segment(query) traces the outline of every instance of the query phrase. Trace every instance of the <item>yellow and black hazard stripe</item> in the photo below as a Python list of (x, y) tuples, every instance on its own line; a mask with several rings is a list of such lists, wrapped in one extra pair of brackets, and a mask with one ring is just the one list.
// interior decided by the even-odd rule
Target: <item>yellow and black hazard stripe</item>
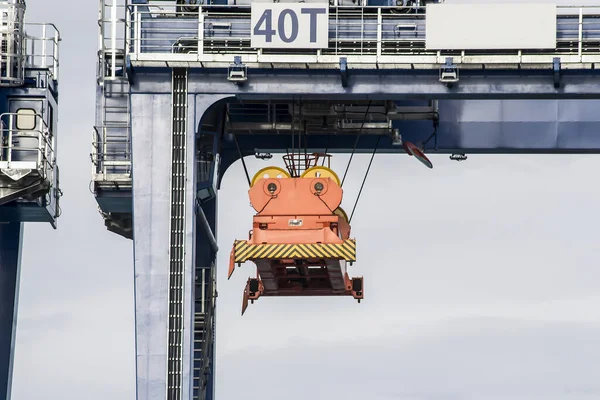
[(336, 259), (345, 260), (351, 262), (356, 261), (356, 241), (352, 239), (347, 239), (341, 244), (250, 244), (244, 240), (235, 241), (234, 246), (234, 259), (236, 263), (242, 263), (248, 260), (265, 259), (300, 259), (313, 258)]

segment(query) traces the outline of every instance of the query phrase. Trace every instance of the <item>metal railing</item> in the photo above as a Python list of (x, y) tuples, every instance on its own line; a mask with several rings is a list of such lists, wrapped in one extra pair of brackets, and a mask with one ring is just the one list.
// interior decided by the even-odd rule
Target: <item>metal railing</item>
[(116, 182), (122, 183), (131, 181), (131, 140), (129, 98), (129, 83), (125, 80), (109, 80), (102, 85), (102, 94), (98, 99), (99, 105), (96, 125), (93, 132), (91, 158), (93, 166), (92, 174), (96, 182), (103, 182), (107, 183)]
[(61, 40), (60, 33), (54, 24), (50, 23), (26, 23), (25, 48), (24, 52), (25, 66), (26, 69), (40, 69), (49, 70), (52, 78), (58, 81), (59, 77), (59, 43)]
[(58, 80), (59, 71), (58, 52), (60, 34), (58, 30), (53, 24), (45, 23), (24, 23), (25, 3), (21, 0), (0, 2), (0, 86), (19, 86), (23, 84), (26, 69), (44, 69), (49, 71), (53, 79)]
[(16, 128), (17, 113), (2, 113), (0, 117), (0, 167), (4, 169), (14, 170), (35, 168), (38, 176), (51, 182), (54, 180), (55, 154), (54, 150), (55, 136), (51, 134), (42, 116), (38, 114), (32, 114), (36, 122), (35, 126), (42, 127), (29, 130), (19, 129)]
[(330, 7), (329, 22), (329, 45), (327, 49), (311, 50), (256, 49), (250, 46), (250, 7), (205, 5), (197, 6), (188, 5), (185, 11), (166, 6), (121, 4), (116, 0), (109, 4), (101, 0), (100, 49), (111, 73), (109, 77), (116, 78), (128, 55), (132, 62), (161, 63), (172, 61), (230, 64), (234, 55), (242, 55), (243, 62), (248, 64), (257, 63), (264, 65), (275, 62), (280, 66), (316, 63), (338, 65), (340, 57), (345, 56), (354, 68), (373, 68), (375, 64), (408, 64), (437, 68), (445, 62), (446, 57), (454, 57), (454, 64), (518, 64), (522, 65), (551, 64), (554, 57), (560, 57), (563, 64), (579, 64), (600, 62), (600, 6), (557, 6), (557, 46), (553, 49), (477, 50), (427, 51), (425, 34), (426, 22), (424, 13), (401, 13), (401, 7)]
[(94, 170), (93, 171), (97, 181), (114, 181), (117, 177), (131, 179), (131, 144), (127, 129), (118, 127), (114, 128), (105, 126), (103, 127), (94, 127), (92, 143), (92, 150), (91, 157)]

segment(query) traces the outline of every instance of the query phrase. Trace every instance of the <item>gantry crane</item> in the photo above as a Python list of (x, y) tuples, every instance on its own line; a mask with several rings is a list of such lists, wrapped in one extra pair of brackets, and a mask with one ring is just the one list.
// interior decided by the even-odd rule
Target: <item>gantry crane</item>
[[(286, 152), (301, 132), (308, 153), (409, 153), (431, 169), (432, 164), (423, 154), (452, 154), (452, 160), (466, 160), (466, 154), (511, 153), (600, 153), (598, 139), (600, 86), (596, 84), (600, 62), (598, 10), (539, 4), (434, 4), (428, 1), (372, 1), (292, 2), (186, 1), (160, 2), (145, 0), (100, 2), (97, 119), (94, 135), (94, 192), (109, 229), (134, 240), (136, 285), (136, 341), (145, 344), (136, 348), (138, 398), (214, 399), (214, 380), (217, 229), (218, 192), (225, 172), (235, 161), (254, 156), (260, 158)], [(252, 236), (237, 245), (251, 252), (257, 247), (303, 244), (301, 240), (285, 244), (259, 225), (266, 219), (297, 220), (303, 206), (277, 203), (293, 184), (313, 192), (312, 178), (270, 169), (266, 177), (248, 178), (253, 205), (276, 201), (255, 215)], [(294, 254), (279, 246), (279, 252), (268, 263), (255, 251), (251, 260), (258, 261), (258, 276), (248, 282), (248, 300), (272, 293), (276, 284), (299, 293), (314, 284), (300, 275), (335, 260)], [(346, 228), (343, 217), (319, 205), (310, 197), (318, 216), (338, 222), (338, 232)], [(233, 262), (247, 260), (234, 246)], [(323, 188), (336, 186), (334, 177), (322, 180)], [(333, 287), (331, 275), (320, 283)], [(271, 195), (269, 184), (277, 186)]]

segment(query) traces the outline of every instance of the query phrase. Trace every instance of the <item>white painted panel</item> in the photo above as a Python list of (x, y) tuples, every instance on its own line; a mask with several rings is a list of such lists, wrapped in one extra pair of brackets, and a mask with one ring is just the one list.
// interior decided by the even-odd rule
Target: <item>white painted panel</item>
[(556, 4), (511, 4), (507, 3), (485, 4), (446, 4), (428, 4), (426, 10), (426, 48), (433, 50), (515, 49), (554, 49), (556, 45)]
[(288, 48), (293, 49), (328, 48), (328, 20), (329, 6), (327, 2), (317, 3), (257, 3), (253, 2), (251, 6), (251, 47), (258, 48), (276, 48), (283, 49)]

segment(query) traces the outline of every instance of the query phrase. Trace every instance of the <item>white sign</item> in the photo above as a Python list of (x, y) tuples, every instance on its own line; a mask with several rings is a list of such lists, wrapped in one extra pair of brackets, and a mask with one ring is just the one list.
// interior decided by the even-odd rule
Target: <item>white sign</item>
[(428, 4), (426, 11), (426, 49), (431, 50), (480, 50), (484, 49), (493, 50), (507, 49), (512, 50), (537, 49), (556, 49), (557, 25), (556, 4), (552, 3), (528, 4), (501, 2), (496, 3), (482, 4), (450, 4), (446, 3)]
[(263, 3), (251, 2), (251, 47), (258, 48), (314, 48), (328, 48), (328, 39), (329, 3)]

